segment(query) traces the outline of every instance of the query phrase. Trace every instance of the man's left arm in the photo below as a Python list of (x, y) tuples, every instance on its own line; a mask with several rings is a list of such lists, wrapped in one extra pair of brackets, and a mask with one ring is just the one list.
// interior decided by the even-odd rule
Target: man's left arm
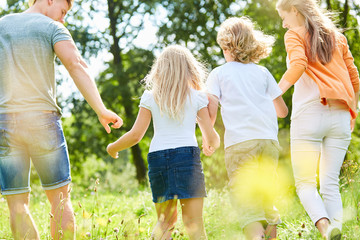
[(88, 71), (88, 67), (81, 56), (75, 44), (72, 40), (66, 40), (55, 43), (54, 48), (55, 53), (67, 70), (68, 71), (77, 87), (86, 100), (98, 116), (100, 122), (104, 127), (107, 132), (110, 133), (110, 128), (107, 124), (113, 123), (112, 127), (117, 128), (121, 127), (123, 122), (121, 118), (116, 114), (106, 108), (102, 100), (95, 83)]

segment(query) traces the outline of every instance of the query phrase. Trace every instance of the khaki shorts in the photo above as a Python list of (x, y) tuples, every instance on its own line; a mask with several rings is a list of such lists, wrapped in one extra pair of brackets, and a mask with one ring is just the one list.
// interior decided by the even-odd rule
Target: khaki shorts
[(229, 178), (229, 184), (231, 195), (231, 201), (233, 205), (239, 213), (239, 220), (242, 227), (254, 222), (260, 222), (272, 225), (281, 223), (279, 214), (274, 204), (276, 189), (276, 172), (278, 161), (280, 147), (277, 141), (264, 139), (257, 139), (243, 142), (233, 145), (225, 149), (225, 162)]

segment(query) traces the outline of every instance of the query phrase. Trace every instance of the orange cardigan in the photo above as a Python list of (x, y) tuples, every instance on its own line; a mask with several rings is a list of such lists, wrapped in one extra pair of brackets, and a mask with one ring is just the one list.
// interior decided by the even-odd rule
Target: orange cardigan
[(293, 84), (299, 79), (304, 72), (312, 79), (315, 81), (319, 88), (321, 101), (325, 106), (327, 103), (326, 99), (338, 99), (344, 101), (349, 107), (352, 118), (357, 117), (357, 99), (355, 99), (355, 93), (359, 91), (359, 72), (354, 64), (354, 60), (349, 49), (346, 37), (342, 34), (337, 34), (336, 45), (331, 62), (324, 65), (319, 61), (313, 62), (309, 62), (305, 50), (306, 46), (305, 36), (307, 33), (306, 27), (297, 27), (286, 32), (285, 37), (285, 44), (290, 62), (290, 66), (283, 76), (283, 79)]

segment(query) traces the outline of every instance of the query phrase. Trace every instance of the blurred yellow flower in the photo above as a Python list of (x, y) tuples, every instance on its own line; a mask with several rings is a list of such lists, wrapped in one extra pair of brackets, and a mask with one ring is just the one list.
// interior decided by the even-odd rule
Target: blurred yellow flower
[(96, 221), (97, 224), (101, 226), (106, 226), (108, 221), (107, 219), (103, 218), (97, 218)]
[(91, 214), (84, 210), (83, 211), (83, 218), (88, 219), (91, 217)]

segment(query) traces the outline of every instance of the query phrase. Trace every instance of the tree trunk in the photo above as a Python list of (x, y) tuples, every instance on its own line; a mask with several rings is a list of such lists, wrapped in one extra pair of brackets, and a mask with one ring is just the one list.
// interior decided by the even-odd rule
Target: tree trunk
[[(108, 10), (110, 22), (110, 33), (113, 39), (113, 43), (110, 50), (114, 58), (113, 62), (114, 66), (114, 77), (116, 77), (122, 89), (121, 91), (122, 99), (126, 99), (121, 102), (124, 107), (127, 120), (136, 118), (134, 117), (131, 99), (131, 95), (130, 91), (127, 86), (127, 79), (123, 77), (123, 64), (121, 55), (121, 51), (119, 44), (120, 39), (117, 35), (117, 25), (118, 13), (116, 13), (115, 4), (114, 0), (108, 0)], [(140, 184), (145, 184), (146, 180), (146, 169), (141, 149), (138, 144), (131, 148), (131, 151), (134, 164), (136, 168), (136, 178)], [(129, 130), (128, 124), (124, 124), (126, 130)]]
[(328, 10), (332, 10), (331, 1), (332, 0), (326, 0), (327, 8)]
[[(142, 156), (142, 151), (138, 144), (134, 145), (136, 146), (131, 147), (131, 152), (133, 160), (133, 162), (136, 168), (136, 177), (139, 183), (142, 185), (146, 183), (146, 176), (147, 168), (146, 168), (144, 160)], [(125, 89), (122, 91), (122, 95), (123, 99), (127, 99), (129, 101), (127, 102), (123, 102), (123, 104), (125, 111), (126, 116), (130, 119), (134, 119), (135, 117), (133, 113), (133, 106), (131, 101), (130, 100), (131, 96), (130, 95), (130, 91)], [(129, 123), (127, 123), (126, 130), (127, 132), (131, 128)], [(126, 86), (125, 83), (124, 86)], [(120, 77), (121, 79), (121, 74)]]
[(347, 19), (349, 12), (349, 5), (348, 0), (345, 0), (344, 6), (344, 10), (342, 14), (342, 20), (341, 22), (342, 28), (346, 29), (347, 27)]
[(143, 153), (142, 152), (138, 144), (131, 148), (131, 151), (134, 163), (136, 167), (136, 177), (139, 183), (142, 185), (146, 184), (147, 180), (146, 175), (147, 169), (145, 165), (144, 160), (141, 153)]
[(120, 39), (117, 36), (117, 14), (115, 14), (115, 4), (113, 0), (108, 0), (108, 10), (110, 22), (110, 33), (113, 39), (113, 43), (110, 50), (113, 55), (114, 59), (114, 65), (116, 65), (122, 68), (121, 50), (119, 44)]

